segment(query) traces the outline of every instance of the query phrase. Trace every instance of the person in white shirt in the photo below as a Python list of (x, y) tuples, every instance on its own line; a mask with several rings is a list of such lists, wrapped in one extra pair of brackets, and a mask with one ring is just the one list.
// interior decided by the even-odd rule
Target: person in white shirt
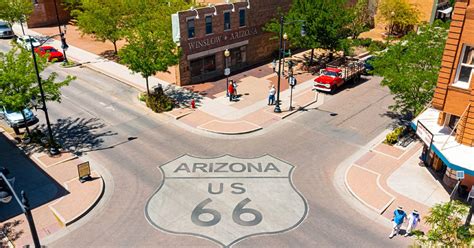
[(405, 237), (410, 235), (411, 232), (415, 229), (417, 225), (420, 221), (420, 216), (417, 210), (413, 210), (413, 212), (409, 215), (407, 219), (408, 219), (408, 224), (406, 230), (406, 234), (404, 235)]
[(268, 105), (272, 105), (275, 104), (275, 98), (276, 90), (274, 85), (272, 85), (270, 91), (269, 89)]

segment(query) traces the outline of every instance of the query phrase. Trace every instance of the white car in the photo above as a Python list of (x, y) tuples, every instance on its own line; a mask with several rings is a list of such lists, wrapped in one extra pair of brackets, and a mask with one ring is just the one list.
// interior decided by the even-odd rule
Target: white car
[(37, 118), (30, 109), (26, 108), (22, 110), (25, 116), (25, 119), (23, 119), (23, 116), (21, 112), (17, 111), (17, 112), (9, 110), (4, 107), (0, 107), (0, 114), (11, 127), (21, 127), (33, 122), (34, 122), (38, 119)]
[(36, 38), (28, 36), (21, 36), (16, 39), (17, 44), (18, 44), (22, 47), (28, 50), (31, 50), (30, 38), (32, 42), (34, 47), (37, 47), (41, 45), (41, 44)]

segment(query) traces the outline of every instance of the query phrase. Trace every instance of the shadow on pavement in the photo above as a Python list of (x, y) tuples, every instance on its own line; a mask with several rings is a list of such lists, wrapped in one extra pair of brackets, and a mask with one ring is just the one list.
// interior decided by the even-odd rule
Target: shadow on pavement
[[(97, 118), (83, 119), (85, 118), (73, 118), (69, 117), (64, 119), (58, 119), (51, 127), (53, 131), (55, 141), (60, 144), (63, 150), (71, 152), (79, 156), (85, 151), (100, 149), (104, 141), (103, 137), (117, 135), (117, 133), (110, 131), (104, 131), (102, 132), (99, 130), (107, 126)], [(26, 153), (29, 154), (33, 152), (42, 152), (45, 148), (38, 144), (31, 143), (23, 147)], [(35, 128), (45, 134), (47, 133), (47, 128), (45, 124), (41, 124)]]
[[(15, 177), (15, 181), (13, 185), (15, 192), (19, 195), (22, 190), (24, 190), (29, 200), (31, 208), (35, 208), (50, 202), (63, 196), (69, 194), (69, 192), (41, 169), (28, 157), (3, 135), (0, 135), (0, 164), (10, 171), (9, 177)], [(0, 204), (0, 223), (23, 213), (16, 201), (13, 199), (9, 204)]]

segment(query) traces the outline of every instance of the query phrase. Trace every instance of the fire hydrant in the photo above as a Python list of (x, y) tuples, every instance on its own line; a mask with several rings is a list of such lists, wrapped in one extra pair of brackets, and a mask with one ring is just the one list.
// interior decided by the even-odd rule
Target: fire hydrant
[(194, 109), (195, 109), (196, 105), (195, 107), (195, 101), (193, 98), (191, 101), (191, 108)]

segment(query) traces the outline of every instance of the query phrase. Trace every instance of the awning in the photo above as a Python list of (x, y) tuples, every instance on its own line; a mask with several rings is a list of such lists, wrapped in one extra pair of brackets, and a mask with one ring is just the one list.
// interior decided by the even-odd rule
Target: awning
[(463, 145), (457, 142), (454, 136), (451, 135), (451, 129), (437, 124), (438, 117), (440, 111), (432, 108), (428, 108), (411, 122), (411, 125), (414, 130), (417, 130), (418, 122), (422, 123), (423, 127), (427, 129), (432, 135), (431, 148), (444, 163), (450, 168), (458, 171), (462, 170), (467, 174), (474, 176), (474, 147)]
[(437, 11), (443, 14), (450, 14), (453, 10), (452, 6), (451, 8), (450, 6), (449, 8), (441, 10), (439, 10)]

